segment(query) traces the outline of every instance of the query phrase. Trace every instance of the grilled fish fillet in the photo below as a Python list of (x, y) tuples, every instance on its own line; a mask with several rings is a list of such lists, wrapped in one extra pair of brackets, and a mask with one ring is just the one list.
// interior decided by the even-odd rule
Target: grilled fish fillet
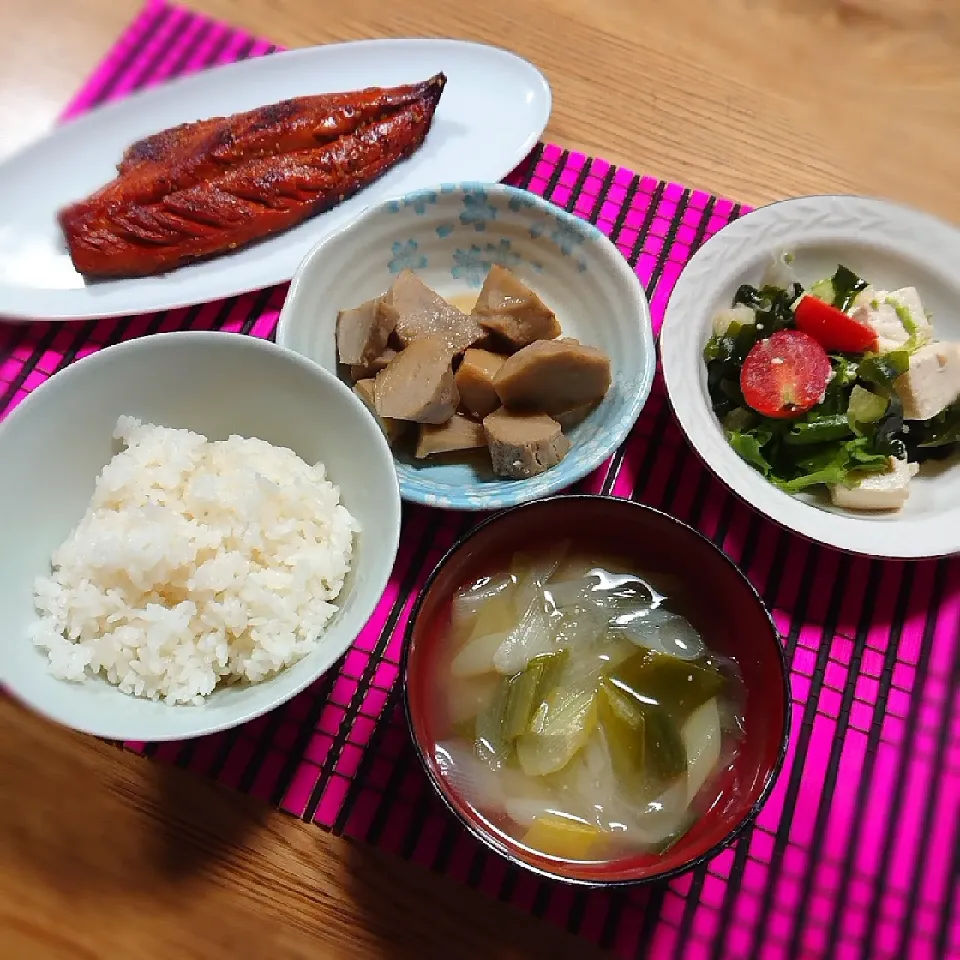
[(214, 256), (286, 229), (345, 200), (417, 150), (427, 135), (446, 80), (442, 73), (421, 84), (294, 99), (233, 116), (185, 124), (136, 142), (126, 151), (118, 167), (118, 177), (87, 198), (60, 211), (59, 219), (76, 270), (91, 278), (140, 277), (167, 271), (190, 261)]

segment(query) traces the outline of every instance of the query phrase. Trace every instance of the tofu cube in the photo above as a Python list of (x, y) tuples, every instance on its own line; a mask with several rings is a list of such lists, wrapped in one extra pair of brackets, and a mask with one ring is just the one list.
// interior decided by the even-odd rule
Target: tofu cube
[(889, 463), (890, 468), (887, 472), (868, 476), (855, 487), (849, 488), (842, 485), (831, 485), (830, 489), (831, 499), (834, 504), (848, 509), (866, 511), (896, 510), (901, 508), (908, 498), (910, 481), (919, 469), (917, 464), (891, 457)]
[(936, 415), (960, 397), (960, 343), (931, 343), (912, 353), (908, 370), (894, 381), (894, 389), (903, 403), (905, 420), (926, 420)]

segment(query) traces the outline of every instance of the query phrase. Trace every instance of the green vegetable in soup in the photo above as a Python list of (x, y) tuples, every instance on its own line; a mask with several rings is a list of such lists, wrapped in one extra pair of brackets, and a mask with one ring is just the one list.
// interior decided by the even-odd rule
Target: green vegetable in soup
[(513, 754), (513, 741), (505, 737), (505, 721), (509, 692), (509, 681), (505, 680), (499, 684), (496, 691), (488, 704), (477, 717), (475, 726), (476, 748), (479, 755), (492, 767), (496, 769), (506, 764)]
[(687, 661), (665, 654), (644, 649), (610, 672), (608, 679), (610, 684), (633, 699), (643, 707), (659, 707), (668, 712), (678, 723), (682, 723), (692, 711), (722, 690), (726, 681), (711, 659)]
[(675, 780), (685, 772), (687, 761), (686, 750), (678, 724), (665, 708), (644, 703), (606, 677), (601, 684), (598, 696), (598, 713), (615, 773), (620, 781), (633, 793), (641, 793), (651, 781), (665, 783)]
[(568, 689), (558, 688), (551, 692), (536, 713), (531, 724), (530, 732), (519, 737), (516, 742), (518, 759), (522, 770), (530, 776), (544, 776), (562, 770), (581, 749), (597, 725), (596, 684), (592, 683), (578, 688)]
[(507, 686), (507, 695), (503, 718), (503, 735), (505, 739), (512, 741), (529, 730), (535, 714), (542, 701), (544, 694), (555, 687), (558, 672), (566, 656), (566, 651), (558, 651), (552, 653), (542, 654), (532, 659), (524, 670), (504, 682)]

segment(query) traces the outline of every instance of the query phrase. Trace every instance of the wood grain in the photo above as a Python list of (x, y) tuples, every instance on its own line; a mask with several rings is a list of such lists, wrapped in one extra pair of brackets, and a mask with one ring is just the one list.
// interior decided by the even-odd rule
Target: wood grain
[[(754, 203), (802, 193), (847, 191), (889, 196), (960, 222), (960, 7), (949, 0), (673, 0), (489, 0), (483, 5), (438, 1), (352, 0), (346, 5), (298, 0), (193, 0), (193, 6), (290, 46), (374, 36), (432, 35), (480, 39), (511, 47), (546, 70), (556, 97), (548, 138), (646, 172)], [(542, 957), (591, 954), (581, 943), (403, 863), (352, 845), (190, 776), (58, 729), (5, 700), (0, 701), (0, 958), (270, 958)], [(139, 7), (137, 0), (4, 0), (0, 52), (0, 156), (40, 136)]]

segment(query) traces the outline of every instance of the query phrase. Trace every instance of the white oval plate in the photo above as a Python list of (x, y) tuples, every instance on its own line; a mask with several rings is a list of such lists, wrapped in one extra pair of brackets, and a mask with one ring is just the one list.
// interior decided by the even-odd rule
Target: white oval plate
[[(391, 39), (353, 42), (302, 49), (219, 67), (139, 93), (70, 122), (0, 165), (0, 318), (49, 320), (83, 319), (163, 310), (230, 296), (289, 280), (306, 254), (318, 241), (381, 200), (449, 180), (497, 181), (510, 172), (532, 149), (546, 125), (551, 109), (551, 90), (545, 77), (532, 64), (505, 50), (476, 43), (439, 39)], [(112, 180), (124, 149), (136, 139), (180, 123), (238, 112), (291, 97), (417, 82), (443, 71), (449, 79), (423, 147), (352, 199), (294, 228), (247, 249), (148, 278), (87, 282), (74, 270), (56, 220), (56, 211)]]
[(769, 258), (778, 250), (794, 251), (799, 278), (805, 285), (832, 273), (839, 261), (879, 287), (889, 289), (914, 285), (932, 316), (938, 339), (960, 341), (960, 231), (933, 217), (889, 202), (849, 196), (819, 196), (787, 200), (759, 209), (723, 229), (700, 249), (681, 275), (670, 300), (661, 333), (662, 366), (669, 397), (683, 431), (705, 464), (741, 498), (776, 522), (812, 540), (850, 552), (880, 557), (920, 558), (960, 553), (960, 459), (925, 465), (913, 482), (906, 506), (896, 513), (874, 514), (842, 510), (815, 496), (793, 497), (775, 488), (738, 456), (728, 444), (709, 402), (702, 350), (710, 336), (714, 311), (729, 304), (740, 283), (758, 283)]

